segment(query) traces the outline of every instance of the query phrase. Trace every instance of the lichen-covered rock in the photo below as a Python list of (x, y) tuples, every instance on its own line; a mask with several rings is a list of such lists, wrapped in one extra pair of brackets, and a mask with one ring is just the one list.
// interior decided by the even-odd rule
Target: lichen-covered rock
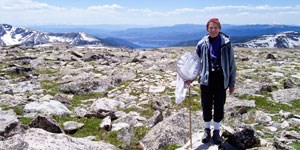
[(103, 141), (92, 141), (82, 138), (75, 138), (68, 136), (64, 134), (56, 134), (48, 132), (44, 130), (35, 128), (32, 128), (27, 130), (24, 134), (19, 134), (12, 137), (4, 141), (0, 141), (0, 149), (3, 150), (12, 150), (16, 149), (25, 150), (54, 150), (52, 149), (61, 150), (82, 150), (86, 149), (109, 150), (117, 150), (119, 149), (110, 144), (102, 142)]
[[(140, 142), (142, 146), (143, 144), (144, 149), (151, 150), (159, 150), (163, 149), (168, 145), (173, 145), (171, 144), (180, 145), (184, 145), (189, 139), (189, 114), (187, 110), (185, 109), (165, 119), (161, 122), (160, 122), (151, 129)], [(201, 113), (197, 111), (192, 114), (192, 126), (193, 132), (197, 132), (199, 129), (203, 127), (201, 117)]]

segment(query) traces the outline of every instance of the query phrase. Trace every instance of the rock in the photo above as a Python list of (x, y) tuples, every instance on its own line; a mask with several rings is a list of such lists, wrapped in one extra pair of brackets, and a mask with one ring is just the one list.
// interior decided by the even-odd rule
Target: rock
[(112, 123), (111, 118), (112, 117), (109, 116), (105, 117), (102, 121), (100, 125), (100, 128), (104, 128), (105, 130), (110, 131), (112, 128)]
[(255, 116), (255, 120), (256, 122), (261, 124), (266, 125), (270, 123), (271, 120), (272, 122), (272, 118), (268, 115), (265, 113), (261, 111), (256, 111)]
[(26, 113), (30, 113), (34, 112), (39, 113), (50, 115), (56, 115), (60, 116), (67, 115), (71, 114), (71, 112), (66, 106), (59, 102), (58, 101), (50, 100), (51, 101), (36, 102), (32, 102), (25, 105), (24, 110)]
[(244, 128), (242, 131), (234, 133), (235, 134), (230, 134), (223, 137), (227, 138), (225, 142), (227, 142), (236, 147), (239, 149), (246, 149), (255, 147), (260, 146), (260, 140), (256, 137), (255, 136), (255, 131), (253, 129), (249, 128)]
[(78, 117), (82, 117), (86, 116), (87, 112), (87, 110), (83, 108), (79, 107), (75, 107), (73, 111), (74, 114)]
[(149, 91), (151, 93), (159, 93), (165, 91), (165, 86), (150, 86)]
[(19, 122), (15, 113), (12, 109), (6, 111), (0, 110), (0, 136), (7, 137), (10, 131), (14, 129), (19, 123)]
[(261, 94), (263, 92), (271, 92), (275, 90), (276, 89), (278, 89), (277, 86), (273, 85), (270, 85), (266, 84), (268, 85), (263, 85), (260, 90)]
[(110, 130), (114, 131), (117, 131), (124, 128), (129, 128), (130, 126), (130, 124), (122, 122), (118, 122), (120, 123), (116, 123), (112, 124), (112, 129)]
[(268, 53), (270, 54), (267, 54), (266, 59), (273, 59), (273, 60), (277, 58), (272, 54)]
[(63, 123), (65, 133), (73, 134), (74, 133), (79, 129), (83, 127), (84, 125), (83, 123), (79, 123), (74, 121), (68, 121)]
[(300, 136), (299, 132), (295, 131), (283, 131), (282, 136), (287, 138), (290, 139), (295, 139), (300, 140)]
[(289, 89), (280, 90), (273, 92), (272, 91), (272, 96), (274, 100), (280, 102), (284, 102), (288, 103), (292, 101), (293, 100), (300, 99), (300, 88), (291, 88)]
[(114, 121), (113, 125), (112, 126), (112, 130), (118, 130), (126, 127), (133, 126), (131, 127), (143, 126), (147, 119), (141, 116), (140, 115), (139, 113), (131, 111), (132, 112), (130, 112), (125, 116)]
[(125, 128), (124, 128), (120, 131), (119, 132), (117, 136), (117, 137), (122, 139), (127, 142), (129, 142), (133, 139), (134, 133), (133, 134), (134, 131), (132, 127), (131, 128), (129, 127)]
[(284, 79), (284, 85), (283, 83), (284, 89), (288, 89), (296, 87), (295, 86), (295, 85), (291, 79)]
[(92, 91), (92, 90), (96, 90), (100, 84), (99, 82), (95, 81), (76, 81), (60, 86), (58, 90), (61, 92), (68, 94), (75, 94), (73, 95), (85, 94)]
[[(188, 111), (185, 109), (169, 117), (160, 122), (151, 129), (140, 142), (144, 149), (154, 150), (163, 149), (166, 145), (170, 145), (174, 144), (183, 146), (189, 139), (189, 115)], [(192, 128), (193, 132), (197, 132), (201, 126), (202, 129), (203, 125), (199, 122), (201, 122), (200, 118), (202, 113), (198, 112), (194, 112), (192, 115)]]
[(293, 117), (293, 114), (290, 112), (285, 112), (282, 110), (280, 110), (279, 113), (280, 116), (286, 119)]
[(287, 145), (286, 143), (282, 143), (281, 141), (274, 141), (273, 145), (276, 149), (285, 150), (289, 150), (290, 149)]
[(40, 115), (38, 116), (34, 119), (32, 121), (29, 125), (29, 127), (34, 128), (40, 128), (45, 130), (49, 132), (56, 133), (64, 133), (64, 132), (57, 123), (52, 117), (40, 116)]
[(287, 121), (283, 121), (280, 126), (281, 129), (287, 129), (285, 128), (289, 127), (289, 123)]
[(71, 51), (71, 54), (77, 57), (82, 58), (83, 56), (84, 55), (79, 52), (75, 51)]
[(46, 149), (67, 150), (82, 149), (113, 150), (118, 150), (118, 148), (110, 144), (102, 142), (103, 141), (92, 141), (82, 138), (75, 138), (62, 134), (56, 134), (45, 131), (41, 129), (33, 128), (31, 128), (25, 132), (25, 134), (16, 135), (9, 139), (4, 141), (0, 141), (0, 144), (1, 148), (6, 149), (33, 149)]
[(156, 110), (153, 115), (148, 121), (148, 126), (151, 128), (157, 124), (158, 123), (162, 121), (163, 120), (163, 116), (161, 111), (157, 110)]
[[(103, 118), (108, 115), (118, 110), (116, 109), (119, 108), (124, 108), (125, 106), (126, 105), (122, 102), (111, 99), (105, 98), (102, 98), (98, 99), (92, 104), (91, 109), (92, 111), (97, 113), (97, 117), (98, 116), (101, 118)], [(115, 118), (115, 116), (111, 116), (111, 118)], [(107, 114), (102, 114), (103, 112)]]

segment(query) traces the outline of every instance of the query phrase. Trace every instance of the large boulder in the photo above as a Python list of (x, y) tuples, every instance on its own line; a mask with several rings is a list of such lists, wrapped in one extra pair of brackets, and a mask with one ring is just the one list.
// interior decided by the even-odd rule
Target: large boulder
[(52, 117), (40, 116), (40, 115), (38, 116), (34, 119), (32, 121), (29, 125), (29, 127), (34, 128), (40, 128), (45, 130), (49, 132), (56, 133), (64, 133), (63, 131), (57, 123)]
[(259, 146), (260, 146), (260, 142), (259, 138), (255, 136), (255, 131), (253, 129), (249, 128), (244, 128), (242, 131), (231, 134), (228, 132), (226, 132), (230, 134), (223, 134), (223, 135), (226, 139), (225, 143), (227, 142), (232, 145), (238, 149), (244, 149), (253, 148)]
[[(179, 112), (175, 113), (177, 114), (172, 115), (161, 122), (155, 125), (145, 136), (140, 142), (140, 144), (145, 148), (143, 149), (152, 150), (159, 150), (164, 149), (167, 145), (171, 145), (174, 144), (183, 146), (189, 139), (189, 115), (188, 110), (184, 109)], [(199, 131), (199, 129), (203, 127), (202, 122), (202, 116), (200, 111), (197, 111), (192, 113), (192, 132), (194, 133), (198, 131)]]
[(30, 113), (38, 113), (52, 115), (56, 115), (61, 116), (71, 114), (71, 111), (64, 105), (60, 102), (53, 100), (49, 100), (51, 101), (34, 102), (29, 103), (25, 105), (24, 110), (25, 112)]
[(64, 134), (56, 134), (48, 132), (44, 130), (35, 128), (30, 128), (32, 129), (29, 129), (23, 134), (16, 135), (4, 141), (0, 141), (0, 149), (10, 150), (14, 149), (27, 150), (33, 150), (37, 149), (44, 150), (54, 150), (52, 149), (61, 150), (81, 150), (85, 149), (104, 150), (117, 150), (119, 149), (110, 144), (102, 142), (103, 141), (92, 141), (82, 138), (75, 138), (68, 136)]

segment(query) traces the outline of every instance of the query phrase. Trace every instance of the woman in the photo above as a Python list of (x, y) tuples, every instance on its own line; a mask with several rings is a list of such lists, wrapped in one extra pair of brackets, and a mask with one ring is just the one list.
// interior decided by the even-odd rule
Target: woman
[[(201, 142), (205, 143), (209, 142), (211, 138), (211, 132), (210, 125), (212, 118), (212, 109), (214, 109), (213, 119), (214, 123), (214, 129), (212, 138), (215, 144), (221, 144), (222, 140), (220, 134), (220, 122), (224, 116), (224, 106), (226, 98), (226, 89), (229, 88), (229, 94), (232, 94), (234, 91), (235, 80), (236, 74), (236, 67), (234, 58), (234, 54), (229, 37), (220, 31), (221, 29), (221, 24), (217, 18), (213, 18), (208, 21), (206, 27), (209, 35), (204, 36), (198, 43), (196, 49), (196, 53), (198, 54), (201, 63), (199, 80), (201, 92), (201, 100), (203, 112), (203, 116), (205, 132)], [(190, 82), (186, 83), (189, 84)]]

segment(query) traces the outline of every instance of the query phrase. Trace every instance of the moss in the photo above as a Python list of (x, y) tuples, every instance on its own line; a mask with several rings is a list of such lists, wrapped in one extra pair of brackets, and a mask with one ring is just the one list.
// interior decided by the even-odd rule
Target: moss
[(20, 121), (23, 125), (27, 125), (27, 126), (32, 122), (33, 118), (21, 118)]

